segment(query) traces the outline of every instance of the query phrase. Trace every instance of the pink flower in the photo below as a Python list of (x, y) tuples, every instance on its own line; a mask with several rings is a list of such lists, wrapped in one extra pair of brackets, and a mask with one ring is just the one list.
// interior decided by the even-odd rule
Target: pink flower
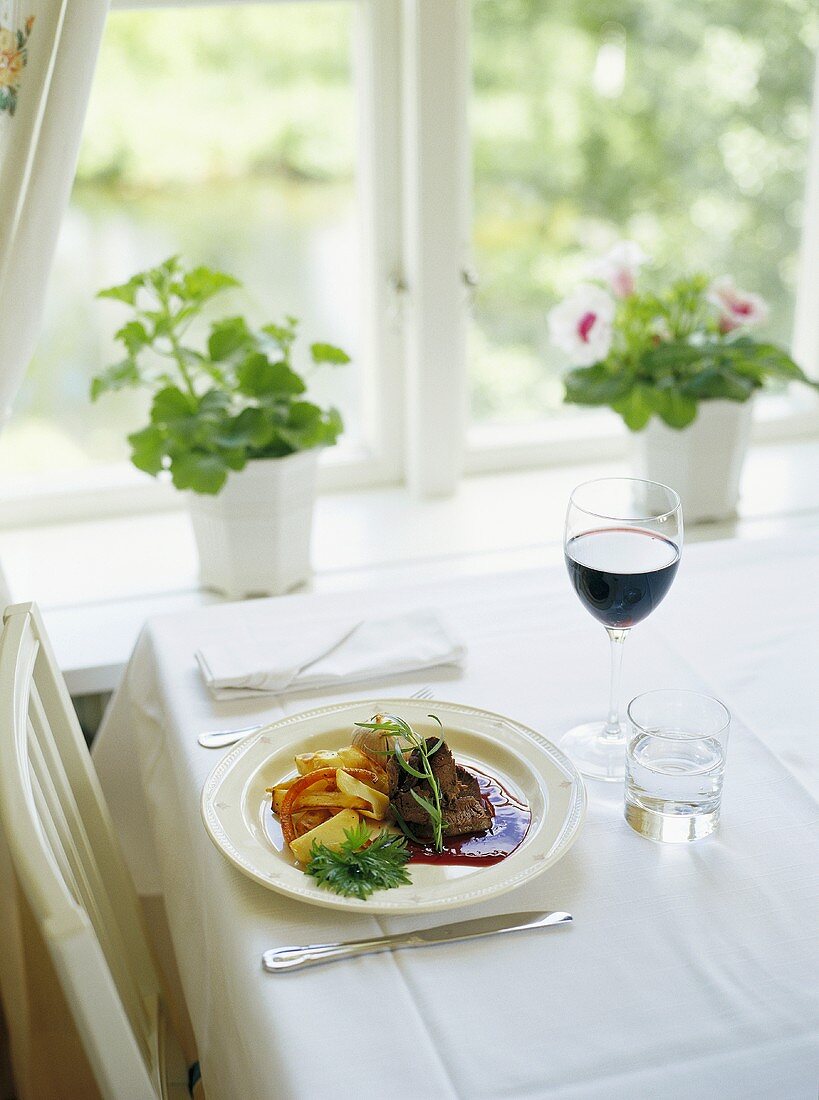
[(751, 327), (765, 323), (768, 317), (769, 309), (767, 304), (761, 296), (738, 289), (730, 276), (723, 276), (713, 281), (708, 290), (707, 299), (720, 310), (719, 326), (722, 333), (728, 333), (739, 327)]
[(589, 263), (586, 270), (588, 276), (606, 282), (615, 296), (619, 298), (629, 297), (634, 291), (636, 278), (641, 268), (648, 260), (647, 256), (636, 242), (629, 240), (622, 240), (613, 246), (605, 256)]
[(605, 290), (593, 284), (580, 284), (570, 296), (551, 310), (548, 319), (551, 340), (557, 347), (566, 352), (575, 366), (591, 366), (608, 356), (612, 341), (612, 327), (615, 311), (615, 302)]

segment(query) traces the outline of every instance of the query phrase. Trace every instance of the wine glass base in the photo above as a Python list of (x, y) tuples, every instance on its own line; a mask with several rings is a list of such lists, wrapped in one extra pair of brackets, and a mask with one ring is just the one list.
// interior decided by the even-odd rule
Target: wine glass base
[(625, 738), (612, 741), (603, 739), (604, 724), (599, 721), (582, 724), (573, 728), (564, 735), (558, 744), (569, 757), (584, 777), (592, 779), (612, 782), (623, 781), (625, 777), (625, 757), (626, 743)]

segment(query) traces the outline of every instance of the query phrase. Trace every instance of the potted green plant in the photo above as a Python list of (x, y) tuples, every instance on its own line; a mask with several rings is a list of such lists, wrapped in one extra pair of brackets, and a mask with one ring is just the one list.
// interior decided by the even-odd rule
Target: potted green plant
[(640, 272), (647, 259), (635, 242), (623, 241), (588, 269), (589, 279), (549, 313), (551, 341), (568, 355), (573, 366), (565, 376), (565, 402), (579, 405), (611, 407), (631, 431), (639, 434), (635, 454), (636, 475), (672, 485), (680, 494), (689, 521), (724, 519), (736, 513), (741, 472), (751, 427), (751, 399), (768, 381), (796, 381), (816, 387), (786, 352), (773, 343), (755, 339), (751, 330), (765, 323), (769, 310), (761, 297), (738, 289), (729, 277), (712, 280), (700, 274), (680, 278), (659, 289), (640, 288)]
[[(95, 376), (91, 386), (91, 399), (128, 387), (145, 387), (151, 394), (149, 423), (128, 437), (133, 465), (154, 477), (169, 478), (177, 489), (187, 492), (200, 561), (202, 585), (232, 597), (285, 592), (306, 579), (310, 572), (309, 549), (319, 449), (335, 444), (343, 426), (339, 411), (307, 401), (305, 379), (293, 368), (292, 355), (299, 322), (290, 316), (281, 323), (252, 327), (243, 316), (230, 316), (211, 322), (197, 348), (186, 337), (212, 297), (239, 284), (232, 276), (203, 267), (188, 268), (175, 256), (158, 266), (136, 274), (124, 284), (101, 291), (98, 296), (129, 305), (134, 315), (115, 333), (124, 348), (124, 358)], [(313, 364), (336, 366), (349, 362), (348, 354), (328, 343), (314, 343), (309, 348)]]

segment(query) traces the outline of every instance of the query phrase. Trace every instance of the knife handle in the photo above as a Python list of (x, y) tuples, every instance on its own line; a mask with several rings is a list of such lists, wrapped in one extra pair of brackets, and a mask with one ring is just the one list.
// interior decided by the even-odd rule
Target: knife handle
[(274, 973), (291, 972), (334, 960), (354, 957), (391, 950), (398, 947), (411, 946), (421, 946), (424, 941), (412, 934), (396, 934), (347, 943), (318, 944), (296, 947), (287, 947), (265, 951), (262, 957), (264, 970)]

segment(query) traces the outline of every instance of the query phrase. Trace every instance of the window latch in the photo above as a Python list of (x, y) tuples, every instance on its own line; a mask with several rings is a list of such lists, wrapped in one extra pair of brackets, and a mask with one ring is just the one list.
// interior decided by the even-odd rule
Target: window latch
[(479, 275), (476, 268), (470, 265), (466, 265), (461, 271), (461, 281), (466, 290), (466, 297), (468, 308), (471, 310), (475, 303), (476, 293), (480, 283)]
[(401, 273), (393, 270), (386, 281), (390, 292), (390, 303), (387, 313), (387, 317), (390, 324), (400, 323), (401, 319), (404, 299), (409, 289), (407, 282)]

